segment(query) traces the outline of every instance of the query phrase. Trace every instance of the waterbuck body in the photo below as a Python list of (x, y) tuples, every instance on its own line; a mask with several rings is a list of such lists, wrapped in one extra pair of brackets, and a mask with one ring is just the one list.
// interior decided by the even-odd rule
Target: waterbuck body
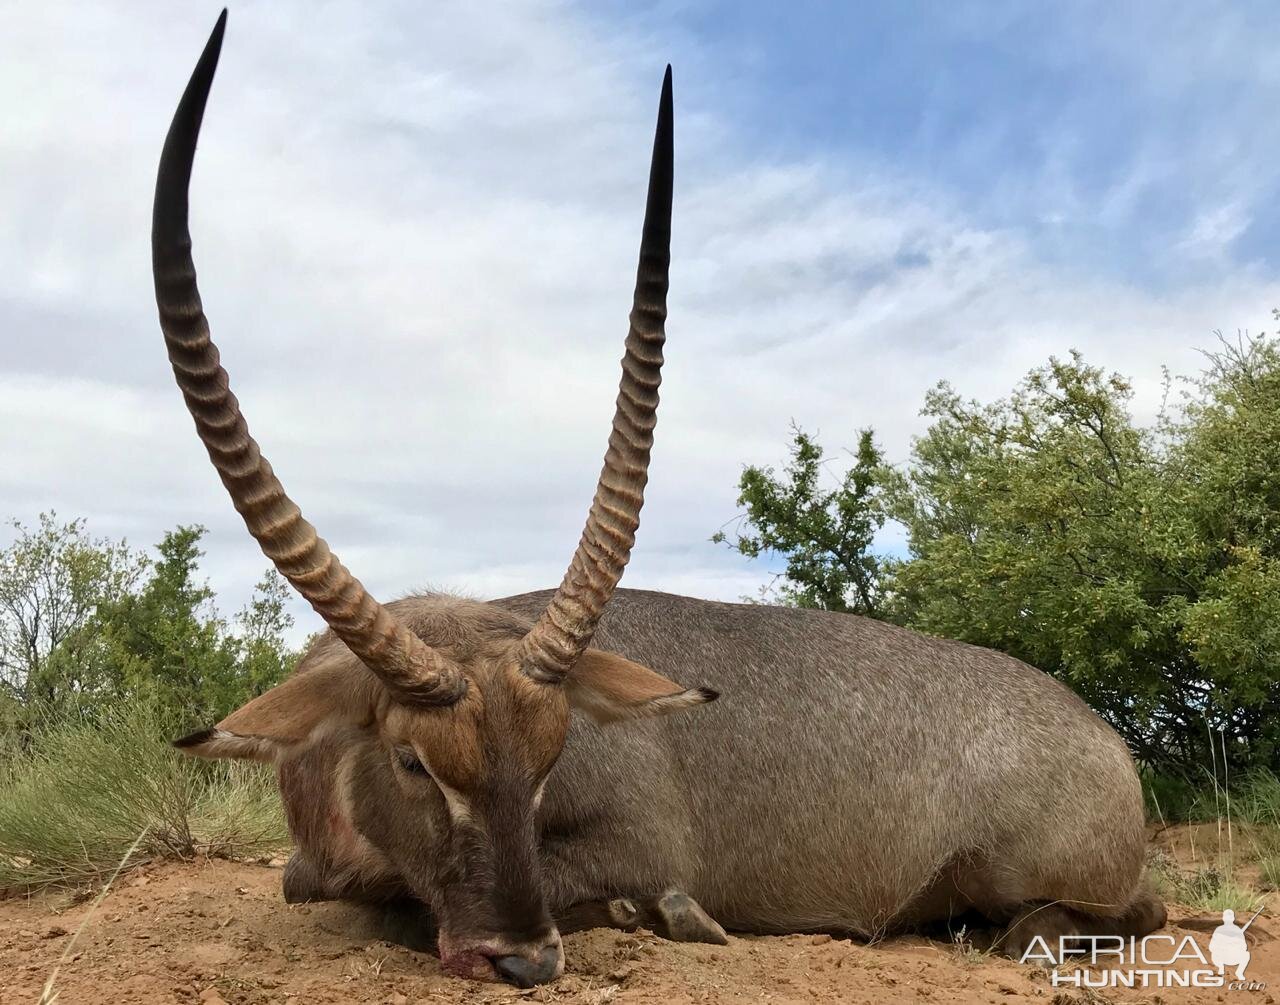
[(751, 932), (833, 931), (872, 935), (977, 909), (1008, 929), (1002, 946), (1013, 953), (1035, 935), (1146, 933), (1164, 921), (1163, 907), (1139, 887), (1144, 845), (1139, 783), (1120, 739), (1062, 685), (1007, 656), (846, 615), (707, 602), (655, 593), (615, 592), (635, 541), (653, 438), (665, 336), (673, 176), (671, 68), (663, 80), (636, 279), (615, 413), (601, 474), (578, 548), (558, 589), (487, 603), (423, 596), (383, 605), (344, 567), (286, 492), (249, 432), (200, 302), (188, 228), (188, 192), (196, 144), (223, 37), (224, 11), (180, 100), (162, 151), (153, 211), (152, 252), (157, 308), (170, 362), (196, 430), (233, 503), (267, 556), (329, 626), (292, 677), (215, 724), (175, 742), (192, 755), (257, 759), (275, 764), (297, 850), (284, 873), (287, 900), (347, 898), (405, 908), (411, 938), (434, 930), (444, 969), (453, 974), (533, 986), (563, 973), (560, 928), (588, 924), (649, 925), (673, 939), (724, 941), (724, 927)]
[[(675, 677), (695, 677), (725, 696), (697, 715), (602, 725), (575, 715), (536, 817), (545, 898), (554, 917), (575, 919), (584, 907), (620, 899), (642, 907), (673, 891), (686, 895), (726, 929), (758, 933), (825, 931), (875, 936), (975, 910), (1004, 925), (1034, 910), (1033, 921), (1016, 924), (1003, 948), (1013, 952), (1073, 915), (1076, 930), (1147, 932), (1163, 922), (1162, 909), (1140, 887), (1146, 842), (1140, 786), (1125, 744), (1076, 695), (1046, 674), (996, 651), (935, 638), (874, 620), (819, 611), (712, 602), (654, 592), (617, 590), (597, 630), (593, 644)], [(379, 735), (357, 721), (373, 714), (347, 706), (331, 709), (280, 764), (281, 783), (299, 847), (285, 889), (290, 899), (395, 900), (418, 895), (386, 849), (406, 817)], [(388, 607), (438, 647), (472, 621), (484, 632), (523, 634), (551, 598), (549, 590), (481, 604), (449, 598), (409, 598)], [(298, 671), (367, 680), (366, 701), (376, 701), (377, 683), (337, 640), (321, 640)], [(671, 919), (640, 914), (635, 921), (665, 924)], [(1073, 905), (1067, 916), (1044, 905)], [(610, 920), (606, 909), (584, 917)]]
[[(567, 853), (569, 889), (551, 891), (559, 905), (607, 894), (683, 889), (726, 928), (751, 932), (842, 931), (867, 935), (948, 917), (970, 905), (1003, 922), (1029, 903), (1065, 901), (1091, 905), (1101, 913), (1121, 914), (1133, 902), (1146, 853), (1141, 791), (1126, 745), (1080, 699), (1054, 679), (1001, 653), (927, 636), (870, 619), (818, 611), (710, 602), (658, 593), (619, 591), (597, 631), (594, 643), (675, 676), (694, 679), (722, 693), (721, 700), (696, 714), (601, 727), (576, 723), (548, 786), (544, 827), (582, 834), (581, 853)], [(532, 618), (547, 596), (534, 594), (497, 603)]]

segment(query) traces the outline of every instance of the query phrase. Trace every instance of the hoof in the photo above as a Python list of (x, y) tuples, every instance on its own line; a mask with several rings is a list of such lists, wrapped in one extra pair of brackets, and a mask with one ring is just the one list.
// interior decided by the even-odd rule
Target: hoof
[(724, 930), (715, 920), (711, 918), (693, 898), (679, 891), (669, 891), (655, 902), (652, 909), (655, 917), (654, 931), (660, 935), (673, 941), (727, 945), (728, 939)]

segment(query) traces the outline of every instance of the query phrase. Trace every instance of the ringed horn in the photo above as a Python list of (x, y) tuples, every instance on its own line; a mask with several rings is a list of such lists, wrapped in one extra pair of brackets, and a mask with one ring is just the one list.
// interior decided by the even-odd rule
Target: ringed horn
[(601, 475), (580, 542), (562, 582), (543, 615), (523, 640), (523, 670), (533, 678), (549, 682), (561, 681), (588, 646), (603, 611), (619, 581), (630, 556), (642, 506), (658, 406), (669, 278), (673, 167), (673, 125), (671, 67), (666, 66), (652, 156), (636, 284), (612, 429)]
[(225, 9), (219, 18), (175, 112), (161, 155), (153, 210), (152, 255), (157, 306), (171, 364), (198, 433), (238, 512), (266, 555), (352, 651), (375, 673), (401, 702), (434, 705), (453, 704), (463, 695), (467, 683), (458, 669), (396, 620), (340, 562), (286, 493), (251, 436), (211, 336), (198, 291), (188, 226), (188, 187), (200, 125), (219, 55), (226, 22)]
[[(211, 337), (197, 287), (188, 224), (188, 189), (197, 140), (225, 29), (226, 11), (221, 14), (179, 104), (164, 144), (157, 180), (152, 231), (153, 272), (161, 326), (174, 373), (200, 437), (235, 506), (266, 555), (333, 630), (402, 702), (430, 705), (452, 705), (467, 690), (461, 671), (395, 619), (345, 568), (290, 499), (251, 436)], [(560, 682), (585, 650), (628, 561), (639, 519), (656, 417), (668, 284), (673, 162), (671, 69), (666, 67), (652, 159), (639, 266), (614, 421), (602, 473), (578, 548), (554, 598), (520, 645), (522, 669), (547, 684)]]

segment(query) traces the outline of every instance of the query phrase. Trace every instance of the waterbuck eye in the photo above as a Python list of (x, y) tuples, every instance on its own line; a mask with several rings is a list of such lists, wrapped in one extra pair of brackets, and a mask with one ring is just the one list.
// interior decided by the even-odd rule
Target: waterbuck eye
[(414, 751), (410, 748), (398, 746), (395, 750), (396, 759), (401, 768), (409, 773), (429, 777), (429, 773)]

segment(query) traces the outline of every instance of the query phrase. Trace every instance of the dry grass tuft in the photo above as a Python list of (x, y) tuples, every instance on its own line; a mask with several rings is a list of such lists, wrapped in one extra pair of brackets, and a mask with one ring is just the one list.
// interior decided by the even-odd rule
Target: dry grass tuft
[(283, 815), (270, 773), (253, 764), (196, 761), (173, 750), (167, 740), (177, 732), (172, 716), (140, 705), (103, 711), (93, 722), (63, 721), (43, 727), (33, 738), (30, 747), (10, 762), (0, 783), (0, 888), (33, 889), (51, 885), (96, 885), (106, 876), (158, 859), (189, 859), (198, 855), (241, 857), (265, 854), (288, 845)]

